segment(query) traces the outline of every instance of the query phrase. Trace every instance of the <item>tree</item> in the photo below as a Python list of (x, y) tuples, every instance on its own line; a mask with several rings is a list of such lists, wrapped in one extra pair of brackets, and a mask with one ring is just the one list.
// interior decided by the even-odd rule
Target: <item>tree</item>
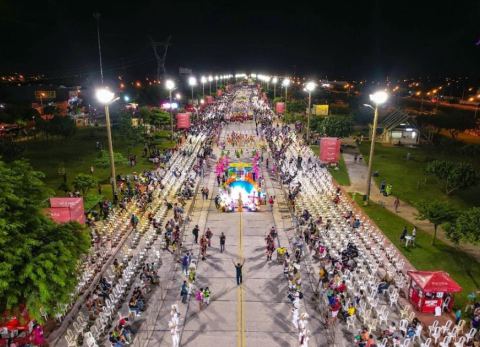
[(117, 127), (118, 133), (122, 138), (129, 146), (129, 147), (133, 147), (137, 144), (143, 142), (144, 138), (143, 139), (142, 129), (138, 127), (133, 127), (132, 122), (132, 118), (131, 114), (123, 111), (120, 115), (120, 120)]
[(170, 117), (171, 117), (170, 113), (164, 111), (160, 109), (153, 109), (150, 115), (150, 124), (158, 128), (170, 124)]
[(68, 302), (77, 282), (76, 274), (81, 256), (87, 252), (90, 246), (90, 239), (88, 231), (82, 226), (75, 222), (58, 225), (48, 218), (43, 211), (45, 201), (51, 194), (43, 182), (44, 174), (34, 171), (26, 161), (15, 161), (9, 164), (0, 161), (0, 230), (0, 298), (0, 311), (14, 308), (21, 304), (25, 304), (31, 316), (38, 320), (42, 321), (41, 310), (53, 316), (60, 305)]
[(51, 135), (58, 135), (67, 138), (73, 135), (76, 131), (76, 126), (75, 122), (72, 118), (64, 116), (54, 116), (49, 122), (49, 127), (47, 128)]
[(25, 149), (24, 145), (10, 139), (3, 139), (1, 140), (0, 141), (0, 157), (6, 161), (6, 162), (10, 162), (19, 158), (24, 151)]
[(455, 222), (450, 224), (446, 229), (446, 234), (448, 238), (452, 241), (457, 244), (461, 241), (465, 241), (469, 242), (473, 244), (480, 244), (480, 207), (474, 207), (465, 211), (461, 212)]
[(421, 220), (429, 220), (434, 226), (434, 233), (432, 241), (432, 245), (434, 245), (436, 238), (438, 226), (446, 223), (450, 223), (455, 220), (457, 215), (457, 211), (451, 206), (447, 203), (442, 201), (433, 200), (431, 201), (423, 201), (418, 204), (417, 208), (419, 212), (417, 218)]
[(90, 189), (95, 187), (98, 183), (97, 179), (93, 176), (88, 174), (80, 173), (74, 178), (73, 185), (75, 189), (80, 190), (82, 194), (82, 196), (86, 196), (86, 194)]
[(353, 122), (351, 116), (329, 116), (331, 117), (326, 117), (320, 122), (316, 122), (316, 129), (319, 133), (327, 136), (336, 137), (347, 137), (352, 133)]
[(292, 100), (287, 102), (287, 111), (291, 113), (300, 113), (304, 114), (305, 113), (307, 108), (307, 104), (305, 100), (301, 99), (294, 99)]
[[(95, 166), (103, 168), (106, 168), (110, 166), (110, 159), (109, 154), (106, 150), (101, 150), (98, 157), (96, 158), (94, 162)], [(120, 153), (118, 152), (114, 152), (114, 157), (115, 165), (124, 164), (124, 165), (128, 164), (128, 160)]]
[(464, 162), (455, 162), (443, 160), (435, 160), (426, 165), (426, 173), (433, 175), (443, 181), (445, 193), (448, 195), (459, 189), (463, 189), (475, 186), (478, 182), (480, 177), (471, 164)]

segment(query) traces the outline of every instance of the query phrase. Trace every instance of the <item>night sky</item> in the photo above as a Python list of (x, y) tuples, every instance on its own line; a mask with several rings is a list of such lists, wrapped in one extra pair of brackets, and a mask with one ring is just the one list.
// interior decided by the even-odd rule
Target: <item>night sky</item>
[(117, 74), (155, 76), (155, 63), (148, 35), (160, 41), (172, 34), (172, 41), (167, 60), (167, 70), (174, 74), (179, 66), (190, 67), (197, 73), (247, 71), (271, 73), (296, 73), (319, 77), (340, 78), (370, 78), (448, 75), (462, 75), (479, 76), (480, 46), (475, 45), (480, 38), (480, 1), (335, 1), (289, 2), (237, 1), (92, 1), (46, 0), (40, 1), (0, 0), (1, 51), (0, 56), (0, 72), (44, 73), (50, 76), (88, 75), (98, 70), (95, 20), (92, 15), (96, 10), (101, 13), (101, 28), (105, 70), (107, 75), (113, 76)]

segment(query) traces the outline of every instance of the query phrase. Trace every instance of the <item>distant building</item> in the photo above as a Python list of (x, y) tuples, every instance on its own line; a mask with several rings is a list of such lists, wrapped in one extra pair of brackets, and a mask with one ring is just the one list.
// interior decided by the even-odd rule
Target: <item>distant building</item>
[(417, 126), (416, 126), (414, 118), (401, 110), (395, 109), (380, 120), (377, 130), (377, 141), (394, 145), (418, 145), (420, 137), (420, 132)]

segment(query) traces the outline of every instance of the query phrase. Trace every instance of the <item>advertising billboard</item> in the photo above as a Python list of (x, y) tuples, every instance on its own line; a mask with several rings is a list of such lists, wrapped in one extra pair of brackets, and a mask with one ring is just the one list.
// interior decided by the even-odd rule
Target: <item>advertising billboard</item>
[(340, 151), (341, 139), (334, 137), (322, 137), (320, 141), (320, 161), (324, 163), (337, 163), (340, 158)]
[(319, 116), (328, 116), (329, 112), (329, 105), (327, 104), (323, 104), (319, 105), (313, 105), (313, 114)]
[(275, 112), (279, 114), (281, 114), (285, 113), (285, 103), (283, 102), (277, 102), (275, 106)]
[(176, 115), (177, 125), (177, 129), (188, 129), (190, 126), (190, 113), (179, 113)]

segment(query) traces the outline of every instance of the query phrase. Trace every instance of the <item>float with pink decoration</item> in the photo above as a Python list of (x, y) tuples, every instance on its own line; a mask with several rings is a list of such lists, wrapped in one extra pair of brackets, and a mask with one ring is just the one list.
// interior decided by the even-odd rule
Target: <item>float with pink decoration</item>
[(225, 212), (231, 212), (247, 210), (250, 211), (257, 211), (259, 205), (265, 203), (265, 192), (262, 186), (262, 179), (260, 175), (260, 170), (258, 164), (259, 157), (257, 153), (252, 157), (252, 162), (230, 162), (229, 156), (222, 156), (217, 163), (216, 172), (217, 176), (223, 176), (224, 180), (219, 191), (220, 208)]

